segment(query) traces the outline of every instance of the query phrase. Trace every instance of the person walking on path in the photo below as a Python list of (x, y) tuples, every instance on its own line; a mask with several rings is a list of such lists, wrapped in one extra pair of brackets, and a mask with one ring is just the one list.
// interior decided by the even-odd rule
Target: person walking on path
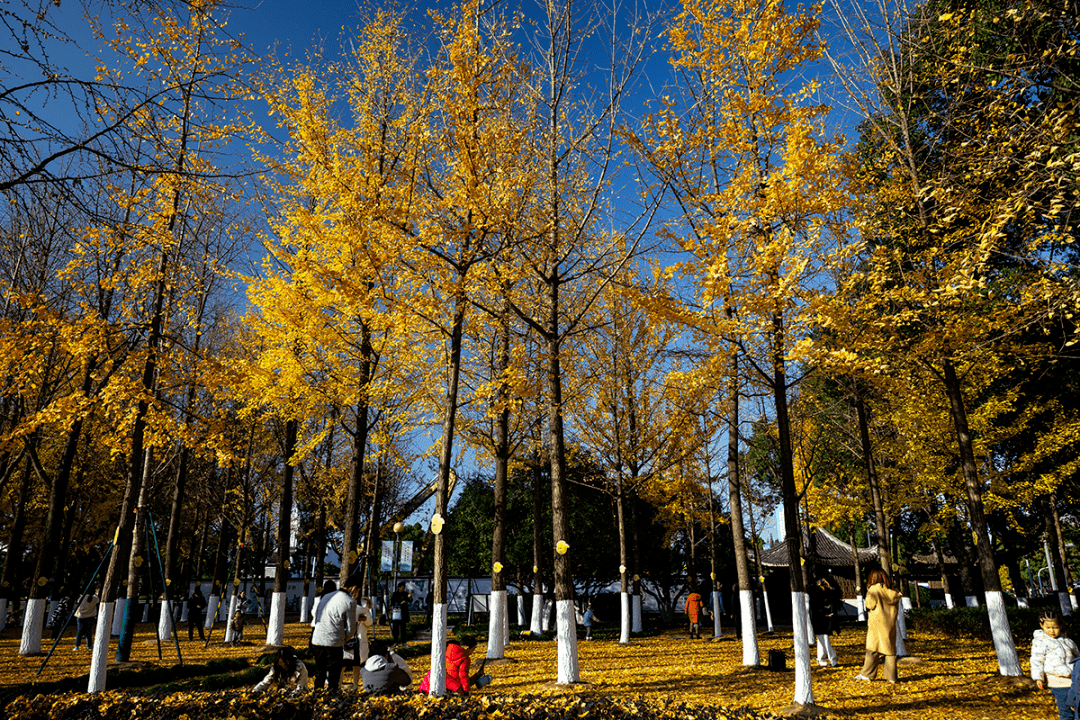
[(86, 648), (90, 650), (92, 641), (97, 612), (99, 604), (98, 590), (95, 588), (80, 597), (75, 613), (77, 632), (75, 639), (74, 651), (78, 651), (81, 639), (86, 637)]
[(837, 589), (830, 583), (828, 578), (823, 575), (810, 589), (810, 619), (817, 642), (817, 662), (819, 666), (837, 665), (837, 654), (831, 642), (831, 635), (836, 629), (836, 615), (839, 599)]
[(201, 589), (197, 584), (192, 594), (187, 600), (189, 641), (193, 641), (194, 629), (197, 628), (201, 641), (205, 641), (205, 636), (203, 628), (203, 612), (207, 606), (207, 602), (201, 591)]
[(1072, 682), (1073, 664), (1080, 655), (1080, 650), (1075, 642), (1064, 636), (1059, 614), (1051, 608), (1041, 612), (1039, 618), (1040, 628), (1034, 632), (1031, 650), (1031, 676), (1040, 690), (1049, 689), (1057, 703), (1060, 720), (1072, 720), (1075, 712), (1067, 700)]
[(700, 621), (703, 603), (701, 595), (693, 588), (685, 603), (684, 612), (689, 618), (690, 639), (700, 639)]
[(315, 666), (313, 689), (318, 690), (325, 686), (336, 691), (339, 686), (343, 667), (344, 643), (356, 633), (356, 601), (361, 591), (361, 577), (354, 575), (348, 578), (341, 590), (334, 590), (332, 581), (328, 581), (314, 614), (311, 624), (312, 628), (311, 645)]
[(586, 610), (583, 616), (583, 623), (586, 633), (585, 640), (590, 641), (592, 640), (592, 633), (595, 622), (596, 623), (601, 621), (595, 614), (592, 607), (592, 603), (590, 600), (586, 606)]
[(399, 582), (396, 590), (390, 597), (390, 619), (391, 631), (394, 642), (401, 647), (407, 647), (407, 625), (409, 621), (409, 604), (412, 599), (412, 591), (407, 591), (405, 582)]
[(879, 665), (884, 664), (885, 679), (892, 683), (897, 683), (896, 624), (901, 594), (892, 588), (888, 575), (882, 569), (875, 569), (869, 574), (869, 587), (865, 600), (865, 606), (867, 613), (867, 634), (864, 666), (855, 679), (865, 681), (874, 680)]

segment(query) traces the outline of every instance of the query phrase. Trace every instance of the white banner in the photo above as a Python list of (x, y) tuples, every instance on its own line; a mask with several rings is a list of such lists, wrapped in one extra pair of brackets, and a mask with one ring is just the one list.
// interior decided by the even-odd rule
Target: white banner
[(394, 548), (394, 540), (382, 540), (381, 559), (380, 569), (386, 572), (390, 572), (393, 570)]
[(401, 546), (399, 568), (401, 572), (412, 572), (413, 550), (413, 541), (402, 541)]

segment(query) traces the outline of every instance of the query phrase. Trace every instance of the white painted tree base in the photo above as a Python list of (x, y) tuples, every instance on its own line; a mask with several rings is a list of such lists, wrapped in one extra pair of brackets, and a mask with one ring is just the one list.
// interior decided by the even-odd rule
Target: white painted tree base
[(530, 632), (533, 634), (540, 634), (543, 630), (542, 615), (544, 603), (543, 595), (539, 593), (534, 593), (532, 597), (532, 606), (530, 624)]
[(992, 631), (995, 650), (999, 664), (999, 673), (1004, 676), (1021, 676), (1021, 670), (1013, 636), (1010, 629), (1002, 591), (987, 591), (986, 596), (987, 608)]
[(143, 611), (141, 621), (144, 624), (149, 622), (150, 611), (151, 603), (145, 603), (143, 606)]
[(111, 603), (102, 601), (99, 605), (99, 609), (91, 657), (91, 664), (87, 689), (87, 693), (97, 693), (105, 690), (105, 685), (110, 639), (110, 630), (117, 603)]
[(857, 617), (860, 622), (864, 622), (867, 620), (865, 604), (865, 599), (860, 593), (856, 599)]
[(721, 616), (723, 610), (719, 592), (715, 591), (711, 593), (713, 621), (713, 636), (717, 638), (722, 637)]
[(557, 651), (558, 655), (557, 666), (557, 684), (563, 684), (577, 683), (580, 678), (578, 660), (575, 608), (571, 599), (556, 601), (556, 617)]
[(631, 623), (632, 621), (631, 596), (629, 592), (620, 592), (620, 638), (619, 642), (624, 644), (630, 642)]
[(446, 679), (447, 675), (446, 660), (447, 604), (443, 603), (433, 604), (432, 613), (432, 633), (429, 684), (429, 695), (439, 697), (446, 695)]
[(524, 599), (524, 593), (519, 590), (519, 593), (515, 596), (516, 600), (516, 614), (518, 627), (523, 627), (527, 625), (527, 620), (525, 612)]
[(311, 617), (310, 610), (311, 612), (312, 598), (308, 596), (303, 596), (300, 600), (300, 621), (302, 624), (306, 624), (310, 623)]
[(804, 613), (804, 621), (805, 627), (809, 630), (807, 631), (808, 639), (808, 645), (812, 647), (816, 644), (816, 638), (810, 631), (811, 626), (809, 610), (809, 593), (804, 593), (805, 602)]
[(505, 628), (507, 617), (507, 590), (492, 591), (489, 597), (489, 620), (487, 654), (487, 659), (502, 659), (505, 654), (505, 639), (506, 635)]
[(1073, 611), (1080, 610), (1080, 606), (1078, 606), (1078, 600), (1075, 592), (1069, 592), (1068, 594), (1070, 601), (1071, 606)]
[(954, 601), (950, 593), (945, 593), (945, 603), (947, 609), (954, 609), (955, 605)]
[(541, 626), (544, 633), (550, 632), (551, 628), (551, 618), (552, 614), (551, 609), (551, 601), (545, 600), (542, 607), (543, 607), (541, 619)]
[(237, 640), (234, 636), (233, 620), (239, 603), (239, 597), (235, 592), (230, 598), (224, 642), (228, 643)]
[(47, 600), (43, 598), (27, 600), (21, 637), (19, 655), (37, 655), (41, 653), (41, 646), (44, 618)]
[(215, 594), (211, 594), (208, 600), (204, 625), (204, 630), (208, 630), (212, 628), (217, 615), (218, 610), (221, 600), (220, 596)]
[(754, 594), (752, 590), (739, 590), (742, 637), (742, 662), (744, 666), (758, 666), (760, 662), (760, 654), (757, 636), (757, 629), (754, 608)]
[(170, 601), (162, 600), (160, 604), (159, 620), (158, 625), (158, 637), (162, 640), (171, 640), (173, 628), (172, 612), (172, 605)]
[(765, 611), (767, 627), (767, 631), (771, 633), (774, 632), (774, 627), (771, 612), (768, 591), (763, 589), (762, 595), (763, 603)]
[(285, 613), (287, 598), (285, 592), (274, 592), (271, 597), (271, 604), (268, 618), (266, 640), (266, 645), (277, 646), (283, 645), (284, 635)]
[(642, 596), (639, 594), (632, 594), (632, 619), (631, 630), (634, 634), (643, 632), (642, 615), (643, 615)]
[(111, 635), (115, 637), (119, 637), (122, 631), (126, 598), (119, 598), (117, 602), (114, 604), (113, 611), (111, 629)]
[(1030, 607), (1029, 603), (1029, 599), (1025, 596), (1018, 596), (1017, 601), (1018, 607), (1021, 608), (1026, 609)]
[(807, 594), (799, 592), (792, 592), (793, 640), (793, 649), (795, 676), (795, 689), (793, 703), (804, 705), (815, 705), (812, 688), (808, 630), (805, 613), (799, 610), (806, 608)]

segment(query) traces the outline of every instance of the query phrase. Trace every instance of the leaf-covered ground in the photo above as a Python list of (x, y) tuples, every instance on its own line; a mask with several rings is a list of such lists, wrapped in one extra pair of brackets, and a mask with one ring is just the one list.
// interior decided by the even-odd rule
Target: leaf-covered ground
[[(570, 693), (585, 697), (742, 708), (774, 713), (791, 704), (794, 672), (778, 673), (741, 666), (741, 643), (730, 635), (719, 641), (690, 641), (684, 633), (671, 633), (636, 640), (628, 646), (605, 640), (578, 643), (583, 685), (570, 689), (554, 687), (556, 648), (554, 641), (521, 641), (510, 644), (507, 661), (488, 666), (495, 682), (478, 692), (496, 698), (506, 694), (557, 697)], [(837, 668), (813, 666), (813, 686), (817, 703), (840, 717), (911, 719), (1056, 718), (1052, 697), (1031, 687), (1015, 687), (1000, 680), (991, 644), (927, 634), (909, 636), (908, 650), (922, 662), (900, 665), (900, 685), (860, 682), (853, 679), (861, 664), (863, 635), (848, 630), (834, 639), (842, 664)], [(35, 675), (44, 658), (18, 657), (18, 633), (10, 627), (0, 637), (0, 686), (12, 686), (36, 680), (46, 683), (88, 672), (89, 652), (73, 652), (71, 636), (66, 637), (40, 676)], [(227, 646), (186, 641), (186, 632), (180, 644), (185, 664), (235, 657), (257, 658), (261, 644)], [(132, 661), (174, 666), (177, 652), (171, 642), (162, 644), (163, 660), (159, 661), (152, 625), (140, 626), (133, 648)], [(791, 668), (791, 634), (777, 633), (759, 638), (762, 658), (773, 648), (785, 651)], [(306, 647), (308, 631), (298, 623), (287, 625), (286, 640), (297, 647)], [(419, 678), (427, 668), (427, 655), (409, 659)], [(254, 622), (246, 634), (249, 641), (261, 640), (265, 634)], [(1029, 648), (1026, 643), (1018, 647), (1026, 671)], [(377, 628), (377, 634), (386, 635), (386, 628)]]

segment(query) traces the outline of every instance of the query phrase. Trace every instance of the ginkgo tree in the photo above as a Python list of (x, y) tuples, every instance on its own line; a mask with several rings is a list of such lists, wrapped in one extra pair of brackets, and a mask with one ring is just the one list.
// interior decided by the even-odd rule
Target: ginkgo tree
[[(736, 340), (753, 381), (768, 388), (774, 405), (789, 557), (798, 557), (799, 525), (788, 413), (789, 363), (797, 341), (809, 331), (813, 317), (805, 306), (816, 294), (821, 272), (832, 263), (833, 237), (830, 220), (845, 204), (837, 170), (838, 144), (819, 132), (827, 108), (814, 101), (815, 84), (792, 83), (790, 75), (821, 55), (815, 10), (801, 7), (790, 12), (779, 3), (703, 3), (684, 1), (668, 33), (673, 67), (681, 83), (678, 89), (660, 99), (660, 107), (648, 116), (638, 136), (638, 149), (680, 202), (676, 240), (691, 259), (674, 265), (670, 271), (693, 282), (699, 309), (720, 305), (727, 319), (715, 332)], [(796, 674), (794, 698), (797, 705), (813, 705), (801, 572), (791, 572)]]
[(581, 337), (566, 406), (577, 437), (590, 447), (594, 457), (609, 474), (606, 489), (615, 499), (620, 561), (620, 643), (630, 642), (633, 612), (632, 578), (636, 574), (631, 555), (629, 504), (632, 498), (649, 493), (645, 486), (651, 483), (666, 485), (670, 482), (670, 468), (679, 463), (690, 463), (695, 443), (701, 442), (701, 432), (688, 408), (699, 390), (679, 376), (669, 376), (675, 366), (678, 326), (669, 319), (652, 315), (634, 299), (641, 290), (630, 293), (622, 288), (636, 284), (634, 276), (627, 270), (605, 289), (591, 309), (591, 330)]
[[(915, 366), (938, 380), (950, 416), (962, 484), (957, 490), (976, 540), (975, 548), (1002, 675), (1019, 675), (1021, 670), (1008, 621), (986, 513), (986, 485), (979, 468), (971, 421), (975, 400), (969, 383), (974, 369), (995, 361), (995, 353), (1017, 353), (1018, 332), (1072, 306), (1076, 294), (1067, 270), (1057, 259), (1074, 238), (1076, 225), (1065, 209), (1076, 195), (1076, 182), (1057, 175), (1073, 148), (1067, 128), (1075, 121), (1075, 104), (1069, 102), (1075, 39), (1057, 31), (1074, 21), (1048, 13), (1039, 4), (973, 5), (958, 8), (944, 2), (915, 7), (883, 7), (872, 22), (852, 22), (849, 33), (859, 61), (857, 74), (840, 72), (864, 117), (859, 145), (854, 152), (859, 226), (866, 245), (857, 271), (846, 278), (822, 323), (839, 339), (832, 358), (878, 372)], [(871, 86), (854, 78), (874, 78)]]

